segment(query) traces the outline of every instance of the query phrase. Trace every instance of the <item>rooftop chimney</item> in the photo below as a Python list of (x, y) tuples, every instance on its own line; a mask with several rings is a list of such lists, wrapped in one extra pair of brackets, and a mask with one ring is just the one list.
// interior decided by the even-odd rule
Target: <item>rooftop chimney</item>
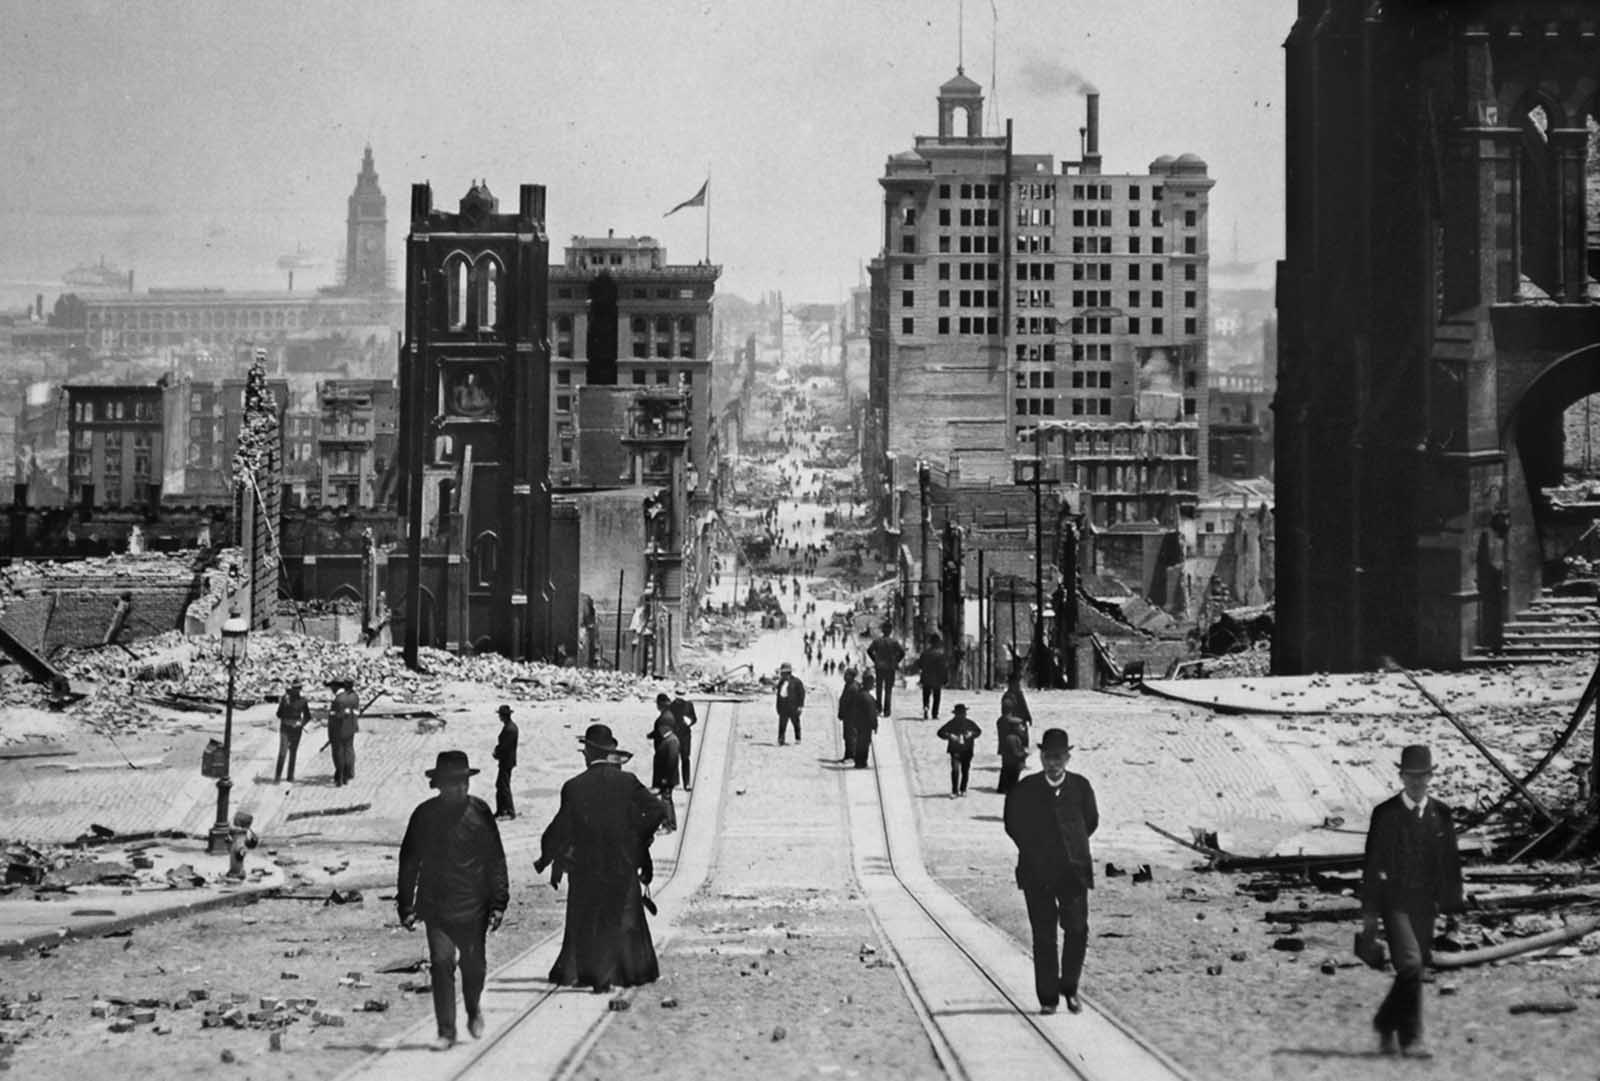
[(1088, 174), (1096, 174), (1100, 173), (1101, 157), (1099, 146), (1099, 92), (1091, 87), (1086, 89), (1086, 117), (1085, 140), (1083, 155), (1083, 173)]

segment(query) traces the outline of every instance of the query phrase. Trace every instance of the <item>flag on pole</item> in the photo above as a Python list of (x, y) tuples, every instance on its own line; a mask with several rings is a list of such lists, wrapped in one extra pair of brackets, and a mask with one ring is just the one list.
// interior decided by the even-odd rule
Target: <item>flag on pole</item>
[(705, 206), (707, 199), (709, 183), (709, 177), (695, 195), (677, 205), (662, 216), (667, 217), (680, 210), (685, 208)]

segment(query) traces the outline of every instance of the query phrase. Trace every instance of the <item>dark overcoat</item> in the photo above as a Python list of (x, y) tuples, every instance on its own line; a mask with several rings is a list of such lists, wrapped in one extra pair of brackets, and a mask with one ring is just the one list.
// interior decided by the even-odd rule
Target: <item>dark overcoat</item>
[(1059, 796), (1055, 794), (1042, 771), (1022, 778), (1007, 794), (1004, 807), (1004, 829), (1018, 847), (1017, 882), (1022, 889), (1055, 887), (1068, 883), (1091, 889), (1093, 882), (1093, 866), (1089, 840), (1098, 825), (1098, 812), (1092, 786), (1084, 776), (1067, 772)]
[(1378, 913), (1408, 906), (1419, 898), (1431, 898), (1439, 912), (1451, 913), (1463, 911), (1464, 899), (1459, 851), (1450, 807), (1430, 797), (1424, 805), (1420, 824), (1399, 793), (1378, 805), (1373, 811), (1366, 842), (1361, 896), (1363, 911)]
[(631, 986), (654, 981), (660, 974), (642, 903), (640, 870), (648, 861), (648, 843), (667, 816), (667, 808), (632, 774), (609, 762), (596, 762), (562, 786), (558, 812), (541, 837), (541, 864), (556, 861), (567, 870), (569, 889), (563, 944), (549, 978), (557, 984), (595, 987)]

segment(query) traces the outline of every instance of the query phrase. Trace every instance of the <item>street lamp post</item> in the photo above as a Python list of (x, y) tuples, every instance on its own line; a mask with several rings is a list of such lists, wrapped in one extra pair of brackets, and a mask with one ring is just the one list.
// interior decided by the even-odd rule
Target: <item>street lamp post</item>
[(1014, 483), (1033, 488), (1035, 509), (1034, 533), (1035, 539), (1034, 616), (1031, 647), (1033, 674), (1036, 688), (1053, 684), (1052, 668), (1046, 655), (1044, 628), (1042, 520), (1042, 487), (1055, 483), (1043, 476), (1041, 456), (1035, 455), (1014, 457)]
[(207, 851), (211, 854), (229, 853), (231, 840), (228, 815), (231, 786), (231, 735), (234, 703), (236, 670), (246, 654), (249, 627), (247, 621), (235, 612), (224, 622), (221, 633), (223, 657), (227, 666), (228, 677), (222, 762), (223, 766), (222, 776), (217, 780), (217, 805), (215, 821), (209, 834)]

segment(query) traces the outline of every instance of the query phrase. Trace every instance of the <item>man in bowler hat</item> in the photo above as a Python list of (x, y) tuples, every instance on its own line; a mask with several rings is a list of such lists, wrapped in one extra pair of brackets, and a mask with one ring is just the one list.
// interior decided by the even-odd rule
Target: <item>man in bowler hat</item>
[(1361, 896), (1365, 933), (1374, 935), (1381, 919), (1395, 972), (1394, 983), (1374, 1018), (1381, 1053), (1431, 1057), (1422, 1033), (1422, 975), (1430, 959), (1435, 915), (1463, 911), (1464, 901), (1461, 867), (1451, 808), (1427, 794), (1433, 770), (1430, 748), (1424, 745), (1405, 746), (1398, 764), (1403, 791), (1376, 806), (1372, 814), (1366, 842)]
[(280, 740), (274, 775), (274, 783), (282, 780), (286, 761), (288, 781), (293, 782), (298, 748), (304, 727), (311, 719), (310, 705), (301, 693), (303, 685), (299, 680), (289, 684), (277, 707)]
[[(1080, 1013), (1079, 982), (1087, 945), (1087, 891), (1093, 886), (1093, 864), (1088, 840), (1099, 824), (1094, 792), (1086, 777), (1066, 771), (1072, 748), (1066, 731), (1053, 727), (1045, 732), (1039, 745), (1043, 771), (1021, 779), (1006, 795), (1003, 814), (1005, 829), (1018, 848), (1017, 883), (1023, 892), (1031, 929), (1036, 991), (1042, 1014), (1053, 1014), (1063, 999), (1070, 1013)], [(1061, 956), (1056, 956), (1057, 926), (1062, 932)]]
[(792, 673), (792, 665), (788, 662), (783, 662), (780, 667), (775, 700), (779, 724), (778, 741), (780, 746), (785, 745), (787, 728), (792, 723), (797, 745), (801, 740), (801, 713), (805, 700), (805, 687)]
[(354, 779), (355, 752), (354, 741), (359, 727), (358, 718), (362, 704), (354, 689), (353, 681), (347, 677), (333, 681), (334, 694), (330, 707), (328, 729), (334, 768), (334, 786), (342, 786)]
[(511, 787), (512, 773), (517, 764), (517, 754), (519, 730), (512, 718), (513, 712), (509, 705), (503, 703), (497, 710), (502, 725), (493, 754), (497, 764), (495, 791), (496, 802), (495, 819), (515, 819), (516, 813)]
[(434, 769), (425, 772), (437, 794), (413, 811), (400, 848), (397, 901), (400, 923), (411, 931), (419, 918), (425, 923), (438, 1037), (432, 1048), (446, 1051), (456, 1042), (455, 973), (459, 961), (463, 998), (471, 1037), (480, 1038), (484, 1025), (479, 1005), (486, 977), (486, 934), (499, 928), (509, 900), (508, 876), (503, 848), (494, 817), (485, 801), (469, 795), (469, 778), (480, 771), (470, 768), (466, 752), (451, 750), (439, 752)]

